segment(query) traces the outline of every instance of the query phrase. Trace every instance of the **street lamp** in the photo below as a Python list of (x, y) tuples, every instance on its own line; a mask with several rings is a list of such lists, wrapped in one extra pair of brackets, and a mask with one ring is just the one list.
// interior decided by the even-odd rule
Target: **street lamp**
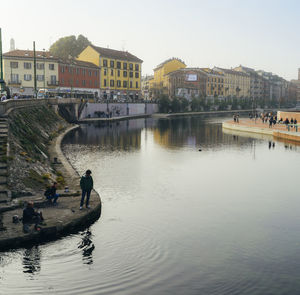
[(46, 87), (45, 86), (45, 77), (46, 79), (45, 74), (45, 56), (46, 58), (45, 53), (45, 49), (43, 49), (43, 51), (44, 65), (43, 73), (44, 79), (44, 92)]

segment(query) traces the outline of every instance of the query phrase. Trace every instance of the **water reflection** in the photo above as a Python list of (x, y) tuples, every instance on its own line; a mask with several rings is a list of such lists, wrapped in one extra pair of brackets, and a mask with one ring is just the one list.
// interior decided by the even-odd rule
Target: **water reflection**
[(236, 135), (228, 134), (223, 132), (221, 122), (210, 123), (209, 117), (203, 117), (175, 118), (160, 119), (150, 118), (123, 121), (117, 122), (100, 122), (92, 124), (81, 125), (79, 129), (73, 131), (65, 138), (63, 144), (78, 144), (94, 146), (99, 146), (104, 150), (136, 151), (141, 149), (142, 130), (146, 130), (145, 136), (145, 140), (149, 139), (147, 131), (153, 134), (154, 143), (166, 148), (175, 148), (186, 147), (198, 150), (207, 147), (212, 147), (217, 148), (224, 145), (230, 146), (234, 143), (240, 147), (248, 146), (252, 145), (253, 139), (246, 136), (240, 138)]
[(92, 241), (92, 234), (90, 230), (91, 229), (88, 229), (81, 234), (82, 236), (81, 241), (78, 247), (78, 248), (82, 250), (83, 262), (84, 264), (88, 264), (89, 265), (93, 264), (93, 258), (92, 254), (95, 248), (95, 246), (93, 242)]
[(36, 246), (25, 250), (23, 254), (23, 273), (26, 273), (34, 275), (35, 274), (40, 272), (41, 268), (40, 262), (41, 258), (41, 252), (39, 248), (39, 246)]

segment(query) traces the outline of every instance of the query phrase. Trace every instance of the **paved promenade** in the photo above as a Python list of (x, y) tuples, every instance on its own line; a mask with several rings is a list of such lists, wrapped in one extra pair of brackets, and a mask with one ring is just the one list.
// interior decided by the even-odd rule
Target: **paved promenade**
[(275, 126), (269, 127), (269, 123), (262, 123), (262, 119), (240, 119), (238, 124), (232, 120), (227, 121), (222, 124), (223, 128), (233, 130), (244, 132), (256, 133), (260, 134), (271, 135), (276, 138), (290, 140), (300, 142), (300, 128), (298, 128), (299, 133), (295, 131), (295, 128), (291, 128), (289, 132), (285, 124), (276, 124)]
[[(61, 142), (65, 134), (72, 129), (78, 127), (76, 126), (66, 131), (55, 139), (50, 148), (49, 152), (52, 159), (57, 158), (57, 170), (61, 171), (64, 176), (67, 185), (70, 189), (69, 194), (62, 191), (56, 191), (62, 195), (58, 200), (58, 206), (53, 206), (46, 201), (42, 191), (38, 195), (20, 198), (17, 199), (9, 205), (0, 207), (0, 211), (4, 217), (2, 218), (4, 230), (0, 231), (0, 250), (12, 248), (20, 247), (37, 242), (54, 239), (87, 226), (99, 218), (101, 213), (101, 199), (97, 192), (92, 191), (90, 202), (91, 209), (87, 209), (79, 210), (80, 200), (80, 189), (79, 185), (80, 177), (64, 156), (61, 149)], [(30, 233), (24, 233), (22, 224), (21, 222), (16, 224), (12, 222), (13, 216), (17, 215), (22, 218), (23, 203), (30, 200), (34, 201), (36, 208), (40, 208), (43, 214), (45, 220), (45, 224), (40, 231), (35, 231), (32, 225)]]

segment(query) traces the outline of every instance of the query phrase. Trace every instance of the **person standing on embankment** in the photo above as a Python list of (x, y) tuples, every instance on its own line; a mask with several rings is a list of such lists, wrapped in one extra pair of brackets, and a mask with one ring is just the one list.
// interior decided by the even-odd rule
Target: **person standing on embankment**
[(80, 205), (80, 209), (81, 211), (84, 203), (85, 195), (87, 195), (86, 200), (86, 208), (90, 208), (89, 203), (89, 202), (91, 191), (93, 188), (93, 179), (91, 175), (91, 170), (87, 170), (85, 174), (85, 175), (82, 176), (80, 182), (80, 186), (82, 191), (82, 195)]

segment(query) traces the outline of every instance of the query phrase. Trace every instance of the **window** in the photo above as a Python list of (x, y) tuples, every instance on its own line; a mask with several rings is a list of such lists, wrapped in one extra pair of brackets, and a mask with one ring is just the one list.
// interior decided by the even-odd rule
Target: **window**
[(79, 75), (80, 73), (80, 69), (78, 68), (76, 68), (76, 74)]
[(133, 86), (133, 84), (131, 80), (130, 82), (130, 88), (134, 87)]
[(24, 69), (31, 69), (31, 63), (29, 62), (24, 62)]
[(82, 80), (82, 85), (85, 86), (86, 85), (86, 81), (84, 80)]
[(123, 77), (127, 77), (127, 71), (123, 71)]
[(52, 85), (56, 84), (56, 76), (55, 75), (51, 75), (50, 77), (51, 83)]
[(110, 80), (110, 87), (114, 87), (114, 80)]
[(117, 62), (117, 69), (121, 69), (121, 62)]
[(86, 74), (86, 70), (84, 69), (82, 69), (82, 75), (85, 76)]
[(133, 78), (133, 72), (130, 72), (129, 75), (130, 78)]
[(65, 70), (64, 67), (61, 67), (61, 73), (64, 73)]
[(103, 60), (103, 66), (106, 67), (107, 67), (107, 60), (105, 60), (107, 59)]
[(133, 64), (131, 63), (129, 63), (129, 69), (132, 70), (133, 70)]
[(49, 64), (49, 70), (54, 70), (55, 69), (55, 65), (53, 64)]
[(117, 71), (117, 76), (120, 77), (120, 70)]
[(44, 69), (44, 63), (37, 63), (37, 69), (42, 70)]
[(76, 80), (76, 85), (79, 86), (79, 80)]
[(108, 86), (107, 85), (107, 82), (105, 78), (104, 80), (104, 87)]
[(17, 74), (11, 74), (11, 82), (18, 82), (19, 80), (19, 75)]
[(135, 72), (135, 78), (139, 78), (139, 72)]
[(136, 88), (140, 88), (138, 86), (138, 82), (136, 82)]
[(112, 68), (111, 70), (111, 76), (115, 75), (114, 74), (114, 70)]
[(110, 67), (113, 68), (114, 68), (114, 61), (110, 61)]
[(18, 68), (18, 62), (10, 62), (10, 67), (13, 68)]
[(126, 70), (127, 68), (127, 63), (124, 62), (123, 65), (123, 69)]
[(64, 85), (64, 79), (61, 79), (61, 85)]
[(139, 71), (139, 64), (135, 64), (135, 71)]
[(117, 87), (121, 87), (121, 81), (119, 80), (117, 80)]
[(68, 67), (68, 72), (71, 73), (72, 73), (72, 71), (71, 67)]
[(97, 78), (98, 74), (98, 73), (96, 69), (94, 73)]
[(30, 74), (24, 74), (24, 80), (27, 81), (31, 81), (32, 79), (32, 75)]
[(44, 81), (44, 75), (37, 75), (37, 81)]
[(105, 67), (104, 72), (104, 76), (108, 75), (107, 74), (107, 69)]
[(91, 75), (92, 77), (92, 71), (90, 70), (88, 72), (90, 77)]
[(127, 88), (127, 81), (123, 81), (123, 88)]
[(97, 81), (94, 81), (94, 86), (97, 87), (98, 85)]

